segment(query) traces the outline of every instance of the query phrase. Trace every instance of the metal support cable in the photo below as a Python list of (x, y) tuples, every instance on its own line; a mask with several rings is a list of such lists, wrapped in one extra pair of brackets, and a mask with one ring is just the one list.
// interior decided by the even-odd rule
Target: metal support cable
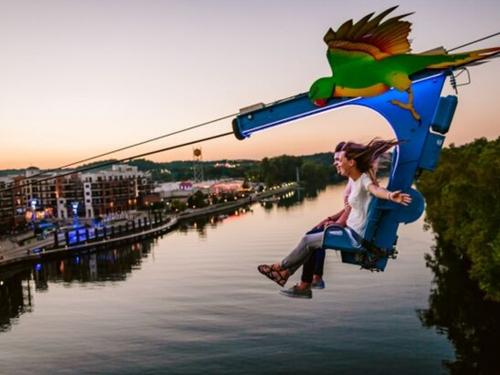
[(103, 153), (77, 161), (67, 164), (61, 166), (53, 169), (45, 170), (30, 177), (36, 177), (48, 173), (79, 164), (92, 160), (131, 148), (146, 144), (151, 142), (165, 138), (198, 128), (233, 117), (237, 115), (237, 113), (233, 113), (235, 114), (230, 114), (211, 120), (200, 123), (192, 126), (169, 133), (165, 134), (136, 143), (131, 145), (125, 146)]
[[(35, 182), (37, 184), (54, 179), (88, 171), (119, 163), (121, 163), (129, 161), (154, 154), (171, 150), (187, 146), (194, 144), (211, 140), (227, 136), (234, 133), (231, 131), (212, 136), (191, 141), (180, 144), (159, 149), (152, 151), (131, 156), (118, 160), (105, 162), (100, 164), (75, 169), (67, 172), (44, 178), (40, 179)], [(15, 186), (0, 190), (0, 193), (17, 189), (27, 186), (34, 183), (30, 183), (23, 185), (19, 186)], [(30, 176), (31, 178), (35, 176)]]
[(481, 38), (464, 44), (453, 48), (447, 51), (449, 52), (465, 47), (479, 42), (485, 40), (486, 40), (495, 36), (500, 35), (500, 32), (498, 32)]

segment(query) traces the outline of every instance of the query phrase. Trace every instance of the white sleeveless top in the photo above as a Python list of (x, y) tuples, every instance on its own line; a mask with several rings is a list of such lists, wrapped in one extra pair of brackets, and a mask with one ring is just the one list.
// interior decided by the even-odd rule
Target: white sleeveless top
[(356, 180), (350, 179), (350, 184), (351, 190), (348, 198), (348, 202), (351, 207), (351, 211), (348, 217), (346, 224), (361, 236), (364, 236), (367, 223), (367, 219), (368, 207), (372, 197), (371, 193), (368, 190), (368, 186), (374, 183), (366, 173), (364, 173)]

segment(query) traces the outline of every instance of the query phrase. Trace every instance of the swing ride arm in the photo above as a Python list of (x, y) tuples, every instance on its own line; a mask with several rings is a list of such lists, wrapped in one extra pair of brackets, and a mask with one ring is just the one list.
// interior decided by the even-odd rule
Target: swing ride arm
[[(457, 103), (457, 96), (440, 97), (444, 83), (449, 71), (427, 71), (416, 77), (412, 77), (412, 87), (414, 95), (414, 106), (421, 116), (419, 122), (407, 111), (391, 104), (392, 100), (406, 101), (406, 94), (392, 89), (378, 96), (350, 98), (332, 98), (324, 107), (316, 107), (310, 100), (306, 93), (268, 105), (260, 104), (242, 109), (237, 117), (232, 121), (234, 135), (241, 141), (260, 131), (350, 105), (357, 105), (370, 108), (378, 113), (386, 119), (400, 143), (395, 149), (387, 189), (404, 191), (412, 196), (412, 204), (404, 206), (391, 202), (375, 199), (370, 210), (365, 238), (365, 246), (360, 246), (353, 243), (352, 247), (346, 249), (345, 244), (348, 239), (336, 229), (331, 232), (325, 231), (324, 247), (341, 250), (344, 262), (360, 264), (359, 255), (366, 253), (368, 247), (379, 249), (387, 256), (394, 254), (399, 223), (409, 223), (418, 219), (424, 211), (424, 200), (420, 193), (411, 187), (415, 178), (421, 170), (435, 170), (446, 133), (449, 129)], [(387, 257), (375, 263), (373, 269), (384, 269)]]

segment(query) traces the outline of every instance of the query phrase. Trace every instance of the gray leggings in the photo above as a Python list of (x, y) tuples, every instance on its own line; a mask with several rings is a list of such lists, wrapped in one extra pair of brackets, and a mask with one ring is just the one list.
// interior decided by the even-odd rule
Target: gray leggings
[(324, 232), (320, 231), (322, 232), (317, 233), (313, 233), (304, 235), (299, 243), (296, 247), (281, 263), (281, 267), (288, 270), (291, 275), (295, 273), (309, 258), (314, 252), (316, 250), (322, 247)]

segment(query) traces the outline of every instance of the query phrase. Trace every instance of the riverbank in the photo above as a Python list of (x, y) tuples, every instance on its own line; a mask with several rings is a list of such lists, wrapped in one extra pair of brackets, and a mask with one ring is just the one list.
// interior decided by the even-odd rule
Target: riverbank
[(276, 195), (281, 195), (290, 191), (298, 188), (298, 183), (288, 183), (280, 187), (272, 188), (263, 192), (250, 194), (248, 197), (238, 199), (234, 201), (226, 202), (197, 209), (189, 209), (184, 211), (177, 216), (178, 220), (194, 219), (200, 217), (220, 213), (227, 212), (242, 206), (252, 204), (254, 203)]
[(175, 216), (160, 220), (142, 221), (143, 224), (138, 225), (133, 222), (127, 222), (125, 225), (121, 224), (109, 227), (93, 228), (82, 228), (72, 231), (68, 231), (64, 233), (59, 233), (55, 232), (51, 238), (44, 239), (28, 245), (1, 249), (0, 254), (0, 267), (2, 266), (25, 261), (30, 261), (48, 257), (65, 252), (97, 250), (100, 248), (107, 247), (139, 240), (150, 237), (159, 235), (167, 232), (174, 228), (178, 221)]
[(83, 227), (72, 230), (54, 232), (46, 238), (21, 246), (13, 241), (3, 241), (0, 245), (0, 267), (26, 261), (31, 261), (68, 252), (83, 251), (96, 251), (101, 248), (138, 241), (145, 238), (157, 236), (173, 230), (178, 223), (183, 221), (220, 213), (228, 212), (242, 206), (249, 205), (272, 196), (286, 193), (297, 188), (298, 183), (288, 183), (276, 188), (272, 188), (263, 192), (251, 194), (247, 197), (230, 202), (226, 202), (196, 209), (189, 209), (177, 214), (164, 216), (160, 213), (153, 213), (152, 217), (145, 217), (95, 228)]

